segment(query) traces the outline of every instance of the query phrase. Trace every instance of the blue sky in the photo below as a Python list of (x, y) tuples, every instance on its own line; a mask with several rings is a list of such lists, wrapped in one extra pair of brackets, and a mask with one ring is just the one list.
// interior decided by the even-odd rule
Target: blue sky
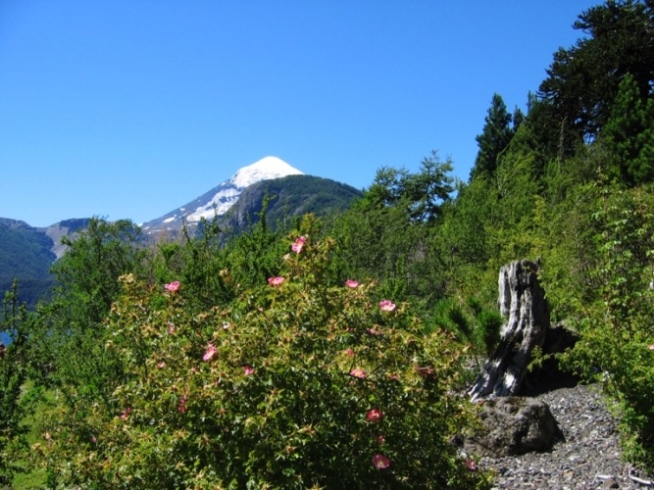
[(305, 173), (344, 182), (360, 189), (371, 185), (378, 168), (388, 166), (417, 171), (421, 160), (435, 150), (454, 161), (454, 175), (466, 181), (477, 152), (475, 137), (481, 132), (493, 93), (500, 93), (509, 108), (525, 107), (528, 91), (536, 91), (558, 47), (570, 47), (583, 33), (570, 27), (580, 13), (601, 1), (563, 0), (532, 1), (344, 0), (0, 0), (0, 217), (20, 219), (34, 226), (46, 226), (67, 218), (99, 216), (113, 220), (127, 217), (138, 223), (158, 217), (206, 192), (245, 166), (267, 155), (277, 156)]

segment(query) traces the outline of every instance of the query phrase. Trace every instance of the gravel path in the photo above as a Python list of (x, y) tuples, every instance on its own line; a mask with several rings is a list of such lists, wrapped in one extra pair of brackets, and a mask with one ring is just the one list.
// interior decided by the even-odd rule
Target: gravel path
[[(565, 436), (565, 441), (558, 442), (550, 453), (531, 453), (520, 456), (501, 458), (482, 458), (479, 462), (479, 467), (492, 469), (498, 473), (494, 489), (545, 489), (562, 490), (585, 489), (645, 489), (649, 487), (632, 481), (628, 476), (631, 466), (621, 461), (621, 454), (615, 420), (608, 411), (596, 386), (577, 385), (571, 388), (561, 388), (534, 396), (548, 404)], [(644, 479), (650, 479), (646, 476), (634, 471), (634, 475)]]

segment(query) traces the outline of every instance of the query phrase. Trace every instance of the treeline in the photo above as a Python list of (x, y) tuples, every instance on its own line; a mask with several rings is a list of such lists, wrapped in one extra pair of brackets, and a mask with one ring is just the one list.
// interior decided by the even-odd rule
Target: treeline
[[(50, 487), (127, 488), (488, 488), (489, 476), (462, 463), (449, 439), (472, 420), (469, 404), (454, 395), (466, 385), (465, 356), (486, 353), (495, 345), (501, 320), (495, 312), (498, 267), (517, 258), (538, 258), (553, 320), (577, 332), (582, 340), (561, 359), (566, 367), (601, 385), (618, 404), (626, 456), (652, 470), (654, 466), (654, 327), (652, 323), (654, 259), (654, 1), (609, 1), (582, 13), (574, 25), (582, 37), (574, 46), (557, 51), (540, 87), (528, 97), (527, 112), (508, 110), (500, 94), (494, 94), (477, 142), (479, 151), (467, 183), (452, 178), (452, 163), (432, 152), (415, 174), (400, 168), (382, 168), (352, 208), (318, 221), (310, 215), (280, 228), (267, 223), (265, 199), (256, 224), (224, 245), (218, 225), (204, 222), (199, 235), (143, 246), (132, 223), (93, 220), (53, 269), (57, 280), (51, 299), (30, 316), (18, 307), (17, 290), (7, 296), (3, 327), (20, 340), (8, 348), (0, 362), (4, 384), (0, 471), (6, 483), (20, 470), (41, 468), (40, 478)], [(17, 385), (31, 387), (21, 398)]]

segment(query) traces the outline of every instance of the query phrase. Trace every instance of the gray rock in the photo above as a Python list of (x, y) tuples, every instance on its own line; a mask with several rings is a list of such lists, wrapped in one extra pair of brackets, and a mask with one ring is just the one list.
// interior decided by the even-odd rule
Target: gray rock
[(563, 439), (563, 435), (547, 404), (540, 400), (524, 397), (501, 397), (482, 401), (480, 409), (480, 416), (482, 427), (466, 439), (466, 449), (472, 452), (491, 457), (498, 457), (523, 454), (535, 451), (549, 451), (557, 440)]

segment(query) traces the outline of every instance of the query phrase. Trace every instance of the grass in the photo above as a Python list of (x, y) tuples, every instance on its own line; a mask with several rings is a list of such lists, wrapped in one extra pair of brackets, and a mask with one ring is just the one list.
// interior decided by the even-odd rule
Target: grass
[[(34, 381), (27, 381), (22, 389), (22, 400), (30, 405), (28, 413), (23, 420), (23, 426), (28, 428), (27, 439), (27, 443), (29, 447), (38, 442), (42, 441), (42, 435), (40, 429), (41, 424), (45, 412), (56, 400), (55, 394), (51, 391), (40, 394), (34, 397), (28, 395), (33, 395)], [(12, 487), (16, 490), (29, 490), (42, 489), (46, 488), (46, 473), (45, 469), (32, 467), (29, 460), (25, 459), (17, 463), (25, 471), (15, 474)]]

